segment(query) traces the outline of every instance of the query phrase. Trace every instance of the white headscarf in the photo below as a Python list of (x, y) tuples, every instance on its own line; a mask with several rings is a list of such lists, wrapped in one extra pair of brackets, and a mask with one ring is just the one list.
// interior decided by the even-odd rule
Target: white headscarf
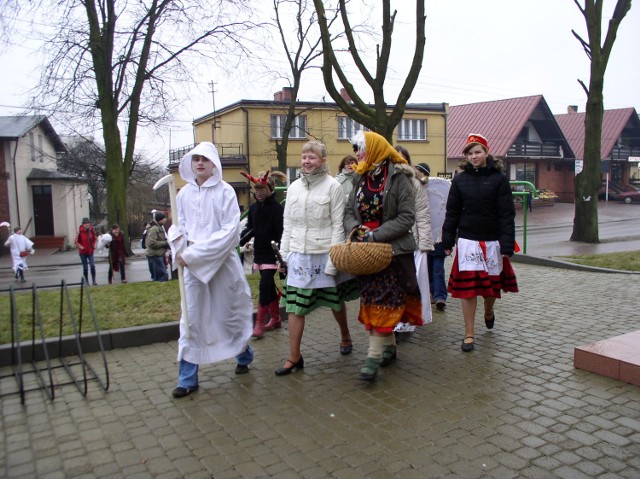
[(209, 142), (202, 142), (195, 147), (184, 156), (181, 161), (179, 167), (179, 171), (180, 175), (185, 182), (195, 184), (196, 180), (196, 174), (193, 170), (191, 162), (194, 155), (200, 155), (206, 157), (214, 163), (215, 168), (214, 168), (212, 177), (207, 180), (202, 186), (203, 187), (217, 185), (222, 179), (222, 171), (221, 164), (217, 149), (213, 143)]

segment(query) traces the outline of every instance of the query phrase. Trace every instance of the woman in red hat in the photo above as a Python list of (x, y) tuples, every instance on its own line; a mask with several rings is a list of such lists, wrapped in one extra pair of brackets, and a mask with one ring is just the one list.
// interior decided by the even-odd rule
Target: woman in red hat
[(514, 254), (515, 236), (515, 210), (509, 181), (502, 171), (502, 162), (490, 156), (487, 139), (478, 134), (470, 134), (463, 151), (466, 157), (460, 164), (462, 171), (454, 177), (448, 196), (445, 219), (442, 232), (442, 242), (446, 254), (450, 254), (455, 244), (456, 253), (449, 280), (448, 289), (452, 297), (461, 299), (465, 328), (465, 335), (461, 347), (465, 353), (474, 350), (475, 318), (478, 296), (484, 297), (484, 316), (486, 328), (493, 329), (495, 321), (494, 305), (496, 299), (501, 297), (501, 291), (518, 292), (516, 277), (508, 258)]

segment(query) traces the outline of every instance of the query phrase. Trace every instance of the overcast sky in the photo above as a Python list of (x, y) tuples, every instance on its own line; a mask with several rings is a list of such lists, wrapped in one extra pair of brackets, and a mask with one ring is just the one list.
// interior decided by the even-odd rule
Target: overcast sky
[[(542, 94), (555, 114), (566, 112), (567, 105), (576, 105), (583, 112), (586, 96), (576, 79), (581, 78), (587, 85), (589, 78), (589, 61), (578, 42), (571, 33), (572, 28), (587, 39), (584, 20), (573, 0), (427, 0), (427, 29), (426, 52), (420, 79), (410, 99), (411, 103), (442, 102), (456, 105)], [(160, 137), (143, 135), (138, 145), (152, 158), (162, 158), (170, 147), (180, 147), (192, 142), (192, 119), (212, 112), (213, 98), (208, 82), (215, 82), (215, 103), (217, 110), (242, 99), (266, 100), (288, 83), (284, 80), (245, 78), (230, 78), (212, 69), (209, 78), (200, 76), (198, 80), (183, 90), (189, 95), (181, 114)], [(633, 107), (640, 112), (640, 66), (638, 48), (640, 44), (640, 5), (634, 5), (621, 24), (606, 73), (604, 97), (606, 109)], [(4, 74), (0, 80), (0, 115), (20, 114), (24, 99), (24, 90), (35, 83), (31, 49), (15, 46), (0, 54)], [(399, 10), (394, 38), (393, 64), (386, 85), (386, 100), (392, 104), (403, 81), (413, 52), (412, 2), (396, 0), (393, 5)], [(326, 95), (319, 72), (305, 72), (299, 99), (307, 101), (320, 100)], [(353, 74), (353, 80), (365, 100), (372, 101), (372, 95)], [(286, 72), (286, 62), (269, 57), (270, 64)], [(605, 0), (606, 20), (610, 15), (616, 0)], [(370, 16), (374, 22), (380, 17), (374, 10)], [(61, 128), (53, 119), (54, 128)]]

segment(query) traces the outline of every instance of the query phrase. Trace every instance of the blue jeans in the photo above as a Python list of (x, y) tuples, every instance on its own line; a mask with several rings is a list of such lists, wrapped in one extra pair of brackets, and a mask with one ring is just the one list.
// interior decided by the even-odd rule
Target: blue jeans
[(441, 301), (446, 301), (448, 295), (447, 292), (447, 286), (445, 280), (445, 266), (444, 268), (445, 258), (444, 249), (441, 242), (434, 245), (434, 251), (428, 253), (428, 266), (430, 290), (434, 301), (443, 300)]
[(151, 274), (152, 281), (164, 282), (168, 280), (168, 275), (165, 263), (164, 262), (164, 256), (147, 256), (149, 267)]
[[(192, 389), (198, 386), (198, 371), (199, 367), (197, 364), (191, 363), (182, 359), (179, 364), (178, 387), (180, 387)], [(254, 358), (254, 352), (250, 345), (247, 345), (247, 347), (243, 352), (236, 356), (237, 364), (243, 365), (247, 365), (251, 364)]]
[(90, 269), (92, 280), (95, 284), (96, 272), (94, 259), (94, 255), (92, 253), (91, 255), (79, 254), (82, 263), (83, 271), (83, 276), (88, 283), (88, 271), (90, 267)]

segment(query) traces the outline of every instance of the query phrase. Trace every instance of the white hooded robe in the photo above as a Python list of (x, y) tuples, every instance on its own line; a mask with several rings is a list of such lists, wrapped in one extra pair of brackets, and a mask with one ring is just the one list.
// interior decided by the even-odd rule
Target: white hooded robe
[(22, 234), (15, 234), (10, 235), (5, 244), (5, 246), (9, 247), (13, 263), (13, 270), (15, 274), (20, 270), (25, 271), (29, 268), (25, 257), (20, 256), (21, 251), (27, 251), (30, 253), (34, 253), (33, 248), (34, 244), (32, 241)]
[[(184, 268), (184, 279), (191, 338), (187, 339), (181, 320), (178, 358), (196, 364), (207, 364), (232, 358), (244, 351), (252, 334), (253, 307), (250, 290), (236, 248), (239, 242), (239, 224), (240, 212), (235, 192), (231, 186), (222, 180), (221, 164), (215, 145), (203, 141), (182, 158), (179, 168), (180, 175), (187, 184), (181, 188), (177, 196), (179, 227), (185, 241), (180, 254), (188, 266)], [(191, 162), (192, 155), (204, 155), (216, 165), (212, 176), (202, 186), (198, 186)], [(168, 237), (176, 238), (175, 232)]]

